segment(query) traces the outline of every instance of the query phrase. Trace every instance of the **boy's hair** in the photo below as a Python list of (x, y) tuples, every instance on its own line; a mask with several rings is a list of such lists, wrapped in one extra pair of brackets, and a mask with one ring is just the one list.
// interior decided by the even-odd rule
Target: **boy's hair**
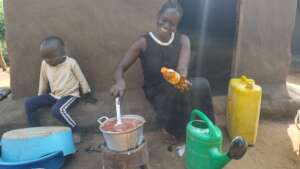
[(48, 37), (41, 42), (41, 46), (44, 45), (45, 45), (49, 42), (55, 40), (53, 41), (57, 41), (61, 46), (64, 46), (64, 42), (63, 39), (57, 36), (50, 36)]
[(183, 14), (183, 10), (181, 6), (178, 2), (178, 0), (168, 0), (167, 2), (162, 5), (158, 13), (158, 16), (160, 16), (168, 9), (174, 9), (179, 13), (179, 17), (181, 18)]

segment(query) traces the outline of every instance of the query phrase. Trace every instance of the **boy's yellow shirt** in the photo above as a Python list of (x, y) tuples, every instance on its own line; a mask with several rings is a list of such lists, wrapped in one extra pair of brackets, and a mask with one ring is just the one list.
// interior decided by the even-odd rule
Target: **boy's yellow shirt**
[(69, 96), (80, 97), (79, 88), (80, 87), (83, 93), (87, 93), (91, 91), (90, 87), (78, 64), (75, 59), (66, 56), (66, 60), (62, 63), (56, 66), (51, 66), (44, 61), (42, 61), (40, 75), (39, 88), (38, 95), (44, 94), (48, 92), (49, 86), (50, 88), (50, 95), (58, 99), (65, 96)]

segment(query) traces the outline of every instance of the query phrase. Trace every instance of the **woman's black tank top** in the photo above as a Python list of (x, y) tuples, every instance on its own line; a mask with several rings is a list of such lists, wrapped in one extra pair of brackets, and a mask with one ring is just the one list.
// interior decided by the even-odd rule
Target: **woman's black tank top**
[(162, 83), (164, 80), (160, 72), (160, 67), (165, 66), (168, 68), (176, 69), (178, 63), (180, 50), (181, 48), (181, 34), (177, 33), (175, 33), (174, 39), (172, 43), (171, 44), (167, 46), (163, 46), (154, 41), (154, 40), (148, 33), (148, 34), (147, 34), (143, 36), (146, 40), (146, 47), (145, 51), (141, 53), (140, 57), (143, 70), (144, 80), (144, 88), (149, 88), (154, 87)]

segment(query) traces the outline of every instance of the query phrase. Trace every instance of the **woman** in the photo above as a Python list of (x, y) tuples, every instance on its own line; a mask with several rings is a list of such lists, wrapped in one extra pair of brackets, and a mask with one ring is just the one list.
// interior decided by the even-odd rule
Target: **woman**
[(157, 115), (157, 119), (163, 133), (170, 134), (178, 138), (184, 134), (185, 126), (192, 108), (197, 108), (201, 110), (214, 122), (214, 114), (213, 114), (211, 97), (208, 80), (201, 78), (191, 78), (185, 81), (189, 84), (180, 90), (179, 90), (169, 84), (165, 81), (160, 73), (160, 68), (163, 66), (174, 69), (183, 77), (188, 77), (188, 67), (190, 59), (190, 39), (186, 36), (175, 31), (182, 15), (182, 9), (177, 1), (172, 0), (165, 3), (161, 8), (157, 16), (157, 28), (154, 32), (150, 32), (142, 36), (132, 44), (116, 68), (114, 75), (115, 83), (111, 89), (111, 94), (115, 97), (123, 97), (126, 88), (126, 84), (124, 78), (124, 74), (128, 69), (138, 58), (141, 59), (142, 66), (144, 77), (144, 84), (143, 89), (147, 99), (152, 105)]

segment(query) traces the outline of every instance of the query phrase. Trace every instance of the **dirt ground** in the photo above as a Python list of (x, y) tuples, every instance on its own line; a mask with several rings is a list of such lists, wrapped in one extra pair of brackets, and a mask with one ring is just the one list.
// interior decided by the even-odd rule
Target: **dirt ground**
[[(243, 158), (239, 160), (232, 160), (224, 169), (300, 169), (300, 156), (297, 156), (293, 150), (292, 142), (290, 137), (292, 133), (298, 133), (289, 126), (293, 123), (293, 119), (285, 119), (274, 121), (265, 119), (261, 119), (258, 131), (257, 143), (253, 147), (249, 147), (247, 152)], [(63, 169), (101, 169), (101, 153), (98, 149), (92, 150), (103, 142), (103, 139), (100, 132), (96, 129), (92, 131), (90, 130), (84, 131), (83, 142), (77, 146), (78, 152), (67, 160)], [(146, 129), (145, 133), (145, 137), (147, 141), (150, 155), (150, 165), (152, 169), (184, 169), (184, 159), (178, 156), (176, 152), (168, 150), (169, 145), (164, 142), (164, 138), (160, 133), (155, 130), (150, 131)], [(291, 73), (288, 79), (289, 85), (291, 88), (290, 92), (296, 97), (299, 96), (300, 90), (300, 72), (295, 71)], [(1, 116), (1, 112), (8, 111), (14, 113), (20, 110), (22, 102), (14, 102), (7, 100), (4, 102), (0, 102), (0, 121), (5, 121), (4, 116)], [(224, 122), (225, 117), (222, 112), (218, 114), (217, 123), (223, 131), (224, 135), (224, 144), (223, 149), (226, 151), (230, 142), (225, 131)], [(9, 84), (8, 73), (4, 73), (0, 71), (0, 87), (6, 86)], [(300, 139), (300, 135), (293, 135)]]
[[(299, 169), (300, 165), (300, 158), (293, 151), (290, 138), (288, 136), (289, 122), (284, 121), (280, 122), (274, 122), (262, 120), (260, 124), (257, 143), (254, 147), (249, 147), (245, 156), (240, 160), (233, 160), (224, 168), (227, 169)], [(149, 131), (145, 135), (150, 153), (150, 164), (152, 169), (184, 169), (184, 159), (178, 156), (175, 151), (171, 152), (168, 151), (168, 144), (165, 144), (163, 137), (159, 132)], [(66, 163), (64, 169), (92, 169), (101, 168), (101, 152), (89, 152), (87, 151), (90, 146), (94, 146), (103, 142), (103, 140), (100, 133), (96, 134), (88, 134), (85, 138), (86, 141), (78, 146), (78, 153)], [(225, 136), (224, 149), (226, 150), (228, 146), (228, 138)]]

